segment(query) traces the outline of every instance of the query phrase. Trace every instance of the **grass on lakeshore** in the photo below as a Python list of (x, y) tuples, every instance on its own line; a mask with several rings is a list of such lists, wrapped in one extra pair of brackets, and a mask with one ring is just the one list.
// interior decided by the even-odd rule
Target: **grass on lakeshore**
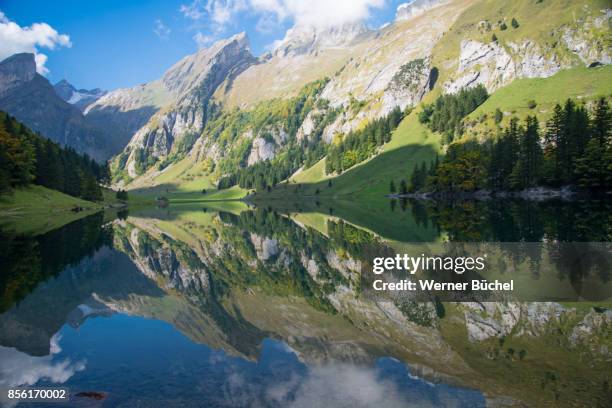
[[(33, 234), (40, 234), (57, 228), (68, 223), (103, 209), (103, 204), (87, 201), (64, 194), (58, 191), (35, 185), (15, 189), (11, 193), (0, 195), (0, 222), (2, 226), (18, 233)], [(81, 207), (83, 211), (77, 212), (70, 211), (76, 207)]]

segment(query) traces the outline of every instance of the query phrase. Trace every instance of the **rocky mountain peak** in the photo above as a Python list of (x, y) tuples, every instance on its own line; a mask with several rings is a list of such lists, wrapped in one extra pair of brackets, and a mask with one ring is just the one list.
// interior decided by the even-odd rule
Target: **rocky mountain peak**
[(413, 1), (401, 4), (397, 7), (396, 14), (396, 21), (405, 21), (422, 14), (429, 9), (440, 4), (443, 1), (439, 0), (413, 0)]
[(279, 42), (274, 51), (274, 55), (282, 57), (287, 56), (316, 53), (314, 52), (327, 48), (342, 47), (348, 45), (361, 35), (369, 31), (363, 22), (355, 22), (353, 23), (348, 23), (337, 26), (322, 27), (308, 26), (296, 26), (288, 30), (284, 39)]
[(24, 83), (31, 81), (36, 75), (36, 64), (34, 54), (30, 53), (19, 53), (7, 58), (0, 63), (0, 97), (6, 94), (14, 88)]
[(56, 92), (63, 100), (68, 101), (72, 95), (76, 90), (73, 85), (69, 83), (66, 79), (62, 79), (61, 81), (57, 82), (54, 86), (54, 88)]
[(63, 79), (54, 85), (55, 92), (65, 101), (75, 106), (83, 111), (90, 105), (106, 94), (107, 92), (98, 88), (89, 90), (85, 89), (77, 89), (69, 82), (65, 79)]
[(202, 48), (197, 52), (182, 59), (168, 70), (164, 75), (162, 79), (164, 86), (171, 92), (181, 95), (188, 91), (202, 81), (208, 74), (213, 65), (238, 58), (252, 59), (254, 57), (250, 53), (249, 39), (244, 31), (227, 39), (219, 40), (207, 48)]

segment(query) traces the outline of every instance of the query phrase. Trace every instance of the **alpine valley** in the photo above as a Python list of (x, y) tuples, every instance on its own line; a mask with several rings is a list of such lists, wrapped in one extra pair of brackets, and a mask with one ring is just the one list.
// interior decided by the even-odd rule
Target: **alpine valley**
[[(123, 188), (174, 195), (207, 190), (211, 197), (241, 197), (254, 190), (260, 193), (285, 194), (285, 189), (301, 188), (300, 195), (381, 196), (389, 192), (389, 182), (409, 181), (415, 165), (429, 164), (448, 150), (449, 144), (493, 139), (514, 117), (521, 121), (529, 115), (537, 116), (542, 127), (553, 114), (554, 106), (571, 98), (590, 109), (598, 97), (609, 97), (612, 82), (609, 27), (612, 14), (606, 1), (420, 1), (398, 8), (395, 22), (378, 30), (371, 30), (360, 23), (328, 28), (293, 27), (271, 53), (256, 57), (250, 53), (248, 39), (243, 32), (186, 57), (168, 70), (161, 79), (133, 88), (111, 91), (86, 108), (85, 115), (92, 123), (107, 124), (114, 140), (130, 140), (124, 150), (112, 159), (113, 181)], [(442, 96), (479, 86), (485, 87), (487, 95), (454, 119), (457, 124), (451, 135), (417, 119), (424, 106)], [(229, 190), (210, 194), (217, 188)]]
[[(297, 22), (261, 56), (252, 52), (246, 32), (211, 42), (170, 66), (160, 78), (128, 88), (80, 86), (70, 77), (53, 84), (37, 70), (37, 54), (17, 53), (0, 62), (0, 389), (69, 389), (71, 406), (352, 407), (609, 407), (612, 396), (612, 110), (612, 6), (609, 0), (415, 0), (398, 6), (393, 21), (376, 29), (359, 20), (338, 24)], [(475, 291), (466, 298), (426, 289), (418, 295), (371, 291), (370, 278), (396, 277), (395, 270), (373, 276), (374, 258), (452, 258), (465, 262), (468, 249), (486, 265), (485, 271), (419, 270), (413, 277), (457, 285), (472, 281), (511, 282), (514, 292)], [(91, 2), (91, 19), (98, 4), (113, 8), (128, 2)], [(0, 25), (13, 25), (0, 11)], [(19, 405), (0, 396), (0, 405)]]
[[(398, 7), (395, 22), (373, 31), (360, 22), (322, 28), (296, 25), (272, 51), (257, 57), (251, 54), (245, 32), (220, 41), (178, 61), (160, 79), (131, 88), (109, 91), (76, 89), (65, 80), (53, 86), (35, 71), (33, 55), (21, 54), (9, 58), (0, 65), (0, 108), (50, 139), (100, 160), (110, 159), (113, 185), (157, 197), (161, 192), (173, 199), (207, 191), (208, 198), (241, 198), (254, 191), (271, 197), (299, 187), (299, 195), (379, 197), (390, 192), (389, 184), (395, 184), (397, 192), (417, 191), (424, 183), (410, 183), (415, 168), (432, 166), (433, 161), (467, 142), (486, 143), (496, 139), (513, 118), (521, 122), (530, 115), (538, 119), (540, 130), (553, 115), (555, 104), (564, 104), (569, 97), (592, 113), (597, 99), (610, 97), (610, 20), (612, 13), (606, 1), (564, 1), (418, 0)], [(446, 130), (423, 119), (423, 109), (443, 95), (456, 95), (467, 89), (482, 89), (486, 93), (444, 119), (452, 125)], [(549, 180), (552, 186), (577, 183), (580, 175), (574, 178)], [(473, 189), (491, 187), (488, 183), (460, 180)], [(537, 183), (516, 183), (516, 187), (535, 187)]]

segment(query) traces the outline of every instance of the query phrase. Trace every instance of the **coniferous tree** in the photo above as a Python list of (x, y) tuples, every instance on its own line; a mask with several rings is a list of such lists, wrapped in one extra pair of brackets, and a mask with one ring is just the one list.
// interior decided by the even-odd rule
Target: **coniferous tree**
[(542, 154), (542, 150), (540, 145), (539, 126), (536, 116), (528, 116), (525, 122), (525, 128), (521, 130), (520, 147), (520, 155), (511, 176), (513, 188), (527, 188), (536, 186), (539, 181), (541, 176)]
[(576, 175), (577, 183), (583, 187), (599, 189), (612, 185), (612, 141), (610, 137), (610, 127), (611, 121), (609, 108), (605, 98), (600, 98), (597, 102), (594, 111), (593, 118), (588, 128), (589, 132), (588, 139), (589, 139), (583, 152), (576, 161)]
[(58, 144), (31, 131), (4, 112), (0, 112), (0, 189), (26, 185), (32, 182), (73, 196), (97, 200), (103, 198), (98, 183), (98, 176), (108, 171), (89, 157), (79, 155), (71, 148), (62, 148)]
[(602, 146), (610, 142), (611, 135), (612, 113), (610, 110), (606, 98), (601, 97), (597, 102), (594, 110), (593, 119), (591, 126), (591, 131), (592, 137), (596, 138)]
[(511, 188), (510, 182), (510, 178), (513, 169), (517, 161), (519, 152), (519, 127), (517, 118), (512, 118), (509, 124), (497, 141), (493, 145), (491, 154), (491, 158), (489, 170), (489, 178), (491, 187), (495, 189), (506, 190)]

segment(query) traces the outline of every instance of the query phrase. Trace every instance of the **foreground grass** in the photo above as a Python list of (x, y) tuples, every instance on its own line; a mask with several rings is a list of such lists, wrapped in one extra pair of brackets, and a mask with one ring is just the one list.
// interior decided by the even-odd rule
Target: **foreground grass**
[[(52, 230), (75, 220), (103, 209), (105, 204), (87, 201), (64, 194), (41, 186), (33, 185), (27, 187), (16, 189), (10, 193), (0, 196), (0, 225), (18, 233), (39, 234)], [(83, 211), (75, 212), (71, 210), (76, 207), (80, 207)]]

